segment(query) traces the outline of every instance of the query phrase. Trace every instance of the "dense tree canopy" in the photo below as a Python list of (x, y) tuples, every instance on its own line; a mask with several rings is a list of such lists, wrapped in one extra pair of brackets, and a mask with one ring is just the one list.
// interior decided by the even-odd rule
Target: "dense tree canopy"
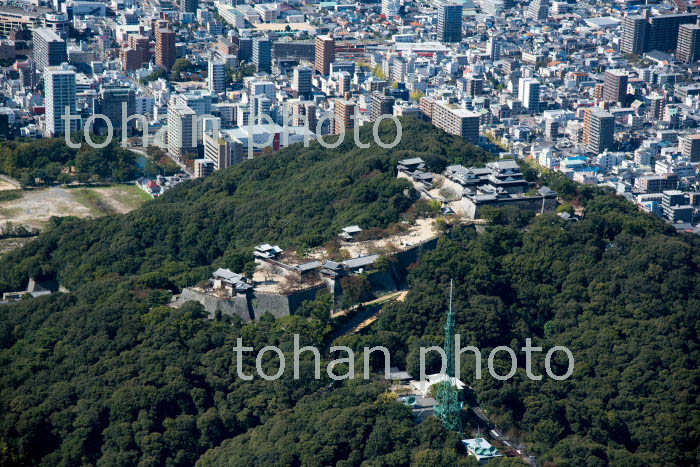
[[(379, 320), (376, 333), (364, 338), (366, 344), (375, 340), (395, 345), (397, 355), (403, 355), (410, 370), (416, 371), (416, 345), (441, 344), (448, 282), (455, 279), (455, 309), (463, 346), (473, 345), (481, 349), (484, 370), (489, 351), (502, 344), (519, 351), (528, 337), (545, 351), (555, 346), (568, 346), (575, 358), (574, 375), (563, 382), (546, 377), (541, 352), (534, 373), (545, 376), (540, 382), (526, 378), (523, 352), (517, 352), (519, 369), (512, 381), (497, 381), (485, 372), (481, 380), (473, 380), (475, 363), (472, 353), (466, 352), (461, 366), (481, 405), (492, 411), (503, 428), (526, 432), (526, 438), (541, 457), (561, 465), (697, 465), (700, 436), (700, 381), (698, 337), (698, 313), (700, 309), (700, 239), (693, 235), (673, 235), (662, 221), (636, 210), (634, 206), (613, 195), (598, 192), (586, 204), (586, 217), (578, 222), (564, 221), (552, 213), (536, 218), (525, 232), (511, 225), (491, 227), (480, 236), (472, 228), (458, 228), (442, 240), (437, 250), (423, 258), (410, 277), (412, 289), (405, 303), (390, 306)], [(555, 354), (554, 373), (561, 375), (567, 370), (567, 359), (562, 352)], [(506, 353), (497, 354), (505, 359), (496, 365), (502, 375), (511, 367)]]
[[(356, 149), (350, 141), (333, 151), (298, 146), (219, 172), (207, 179), (188, 182), (129, 214), (108, 216), (100, 220), (54, 219), (45, 233), (22, 249), (0, 258), (0, 291), (19, 290), (29, 278), (56, 277), (72, 291), (0, 307), (0, 465), (91, 465), (106, 466), (192, 465), (201, 455), (228, 439), (252, 449), (246, 459), (270, 456), (239, 438), (258, 426), (261, 434), (281, 423), (294, 422), (290, 436), (305, 419), (316, 421), (305, 429), (308, 437), (326, 421), (310, 402), (316, 400), (349, 418), (366, 413), (363, 429), (323, 457), (351, 465), (392, 455), (395, 446), (408, 442), (396, 455), (394, 464), (431, 465), (429, 461), (456, 457), (455, 438), (440, 434), (436, 441), (410, 433), (410, 416), (400, 404), (377, 400), (381, 389), (359, 385), (336, 395), (326, 376), (316, 382), (309, 361), (302, 361), (301, 381), (290, 381), (291, 374), (278, 381), (238, 379), (233, 346), (239, 336), (256, 349), (276, 344), (288, 352), (292, 334), (302, 335), (302, 345), (324, 346), (331, 332), (328, 303), (309, 304), (306, 315), (249, 323), (204, 320), (200, 305), (190, 304), (177, 310), (162, 306), (179, 287), (195, 283), (221, 264), (238, 270), (251, 260), (251, 246), (266, 240), (287, 247), (306, 247), (326, 242), (344, 226), (383, 227), (399, 220), (412, 203), (414, 194), (407, 183), (395, 178), (395, 160), (419, 155), (439, 167), (456, 159), (468, 164), (485, 162), (488, 154), (419, 122), (404, 121), (404, 140), (395, 151)], [(254, 352), (243, 360), (246, 373), (255, 366)], [(349, 453), (347, 447), (366, 444), (367, 452)], [(391, 125), (382, 128), (383, 140), (393, 140)], [(316, 398), (297, 408), (297, 403), (307, 395)], [(289, 446), (285, 455), (291, 458), (300, 454)], [(292, 409), (297, 414), (294, 419), (284, 416)], [(276, 367), (273, 357), (263, 367)], [(372, 133), (362, 130), (365, 142)]]
[[(205, 320), (200, 305), (189, 304), (177, 310), (162, 305), (182, 286), (191, 285), (220, 265), (243, 271), (250, 259), (250, 247), (262, 241), (300, 248), (322, 244), (348, 224), (382, 228), (403, 218), (415, 199), (407, 182), (395, 179), (395, 161), (407, 157), (422, 157), (437, 170), (452, 162), (483, 163), (489, 155), (420, 122), (404, 120), (404, 139), (395, 150), (357, 149), (350, 140), (334, 150), (296, 146), (182, 185), (131, 213), (93, 220), (55, 219), (46, 232), (20, 250), (0, 258), (0, 291), (20, 289), (29, 277), (56, 277), (72, 291), (0, 307), (0, 465), (188, 466), (199, 460), (202, 465), (288, 465), (397, 466), (474, 465), (460, 450), (458, 435), (447, 433), (435, 418), (414, 427), (408, 409), (386, 397), (381, 382), (347, 381), (314, 380), (310, 353), (302, 360), (302, 379), (294, 382), (288, 372), (279, 381), (240, 380), (233, 346), (239, 337), (255, 349), (277, 344), (288, 356), (293, 334), (301, 334), (303, 343), (326, 347), (334, 331), (328, 316), (329, 300), (306, 304), (300, 315), (245, 324), (225, 319)], [(676, 234), (665, 224), (606, 191), (577, 186), (559, 175), (549, 173), (544, 181), (586, 214), (578, 223), (548, 213), (531, 219), (508, 212), (492, 212), (494, 224), (479, 234), (471, 227), (455, 227), (444, 234), (437, 249), (421, 259), (408, 276), (412, 289), (404, 302), (389, 305), (368, 333), (343, 337), (339, 342), (357, 349), (369, 344), (389, 347), (393, 363), (417, 374), (417, 346), (441, 344), (449, 279), (455, 279), (455, 307), (462, 344), (480, 347), (483, 359), (499, 344), (519, 350), (527, 338), (545, 349), (566, 345), (575, 357), (575, 373), (566, 381), (527, 379), (521, 357), (514, 379), (499, 382), (485, 371), (482, 380), (473, 379), (475, 360), (465, 353), (461, 368), (478, 401), (504, 429), (520, 433), (541, 459), (562, 466), (599, 465), (631, 466), (698, 465), (700, 439), (698, 317), (700, 306), (700, 238)], [(566, 357), (557, 352), (553, 367), (558, 375), (566, 370)], [(242, 370), (249, 374), (255, 366), (254, 352), (244, 357)], [(262, 361), (269, 375), (277, 368), (276, 356)], [(496, 369), (504, 375), (511, 363), (496, 358)], [(382, 128), (384, 142), (394, 138), (388, 121)], [(534, 373), (543, 374), (542, 353), (535, 360)], [(493, 465), (520, 465), (519, 461), (503, 459)]]
[[(35, 185), (39, 179), (43, 185), (55, 182), (67, 183), (75, 180), (84, 182), (109, 180), (118, 182), (135, 180), (140, 172), (134, 153), (119, 146), (116, 140), (106, 147), (100, 149), (92, 148), (85, 144), (79, 149), (70, 149), (62, 138), (55, 138), (28, 142), (0, 141), (0, 172), (16, 178), (24, 185)], [(74, 135), (72, 140), (76, 143), (81, 142), (81, 135)], [(99, 137), (94, 137), (94, 141), (100, 142)]]

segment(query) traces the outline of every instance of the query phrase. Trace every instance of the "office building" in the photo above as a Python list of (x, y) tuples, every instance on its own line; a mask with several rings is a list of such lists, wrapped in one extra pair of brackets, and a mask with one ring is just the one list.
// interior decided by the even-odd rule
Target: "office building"
[(387, 96), (376, 92), (372, 94), (371, 105), (371, 120), (375, 121), (383, 115), (393, 116), (393, 109), (395, 102), (395, 98), (392, 96)]
[(627, 94), (628, 78), (627, 74), (619, 70), (607, 70), (604, 75), (603, 98), (605, 101), (625, 104)]
[(678, 42), (677, 46), (676, 55), (679, 60), (687, 64), (690, 64), (700, 59), (700, 26), (693, 24), (681, 24), (679, 28)]
[(521, 102), (523, 107), (532, 112), (538, 111), (540, 106), (540, 84), (538, 80), (533, 78), (520, 78), (518, 89), (518, 98)]
[(549, 14), (549, 0), (533, 0), (529, 5), (525, 13), (525, 17), (534, 21), (544, 21), (548, 18)]
[(65, 40), (68, 40), (70, 22), (67, 14), (63, 13), (46, 13), (44, 20), (45, 27), (53, 31), (60, 37)]
[(157, 65), (166, 70), (170, 70), (176, 61), (176, 33), (168, 29), (162, 28), (157, 30), (156, 35), (156, 65)]
[(667, 190), (662, 192), (662, 204), (661, 202), (664, 217), (665, 217), (672, 222), (692, 222), (693, 214), (693, 208), (690, 204), (689, 197), (684, 192), (677, 190)]
[(217, 93), (221, 93), (225, 91), (226, 83), (226, 62), (215, 60), (211, 57), (208, 64), (208, 87), (211, 92)]
[(462, 20), (463, 8), (462, 4), (449, 3), (445, 4), (441, 4), (438, 8), (438, 33), (439, 39), (443, 42), (449, 43), (460, 42), (462, 39)]
[(312, 82), (313, 70), (306, 66), (299, 66), (294, 69), (293, 76), (292, 88), (296, 91), (298, 95), (309, 99), (312, 95)]
[[(21, 30), (32, 30), (42, 26), (45, 22), (45, 15), (51, 11), (49, 8), (39, 6), (39, 2), (3, 2), (4, 4), (0, 6), (0, 34), (8, 38), (14, 31)], [(30, 3), (32, 7), (27, 7)]]
[(623, 19), (622, 31), (621, 51), (625, 53), (642, 55), (646, 50), (650, 25), (645, 17), (637, 15), (630, 15)]
[[(111, 123), (114, 131), (114, 135), (121, 136), (122, 124), (122, 119), (127, 118), (135, 113), (135, 91), (131, 88), (123, 86), (110, 86), (102, 89), (100, 95), (101, 113), (107, 117)], [(96, 133), (101, 134), (106, 134), (106, 123), (100, 119), (95, 120)], [(137, 119), (133, 119), (128, 122), (127, 134), (131, 134)], [(123, 109), (124, 103), (126, 106), (126, 113), (124, 114)]]
[(34, 48), (34, 59), (36, 64), (36, 68), (40, 73), (47, 67), (58, 66), (68, 61), (66, 42), (60, 37), (53, 30), (45, 28), (36, 28), (33, 32), (32, 37)]
[(180, 105), (176, 105), (168, 108), (167, 145), (170, 154), (181, 160), (190, 155), (196, 154), (197, 148), (197, 129), (196, 124), (197, 120), (195, 111), (186, 106)]
[(328, 35), (329, 36), (318, 36), (316, 39), (315, 64), (315, 71), (325, 76), (330, 73), (330, 65), (335, 59), (335, 42), (332, 36)]
[(606, 150), (611, 149), (614, 142), (614, 116), (610, 113), (603, 110), (587, 109), (584, 118), (584, 139), (583, 143), (587, 150), (595, 154), (600, 154)]
[(266, 37), (257, 37), (253, 39), (252, 54), (252, 58), (258, 72), (263, 72), (272, 73), (272, 41)]
[(681, 147), (683, 156), (689, 158), (690, 162), (700, 162), (700, 134), (696, 134), (685, 136), (682, 140)]
[[(64, 136), (66, 129), (66, 121), (62, 118), (66, 113), (65, 109), (68, 107), (71, 115), (76, 115), (76, 75), (72, 68), (66, 65), (52, 67), (45, 67), (44, 74), (45, 112), (45, 122), (46, 135), (49, 137), (55, 137)], [(78, 130), (80, 118), (70, 120), (70, 132), (72, 133)]]

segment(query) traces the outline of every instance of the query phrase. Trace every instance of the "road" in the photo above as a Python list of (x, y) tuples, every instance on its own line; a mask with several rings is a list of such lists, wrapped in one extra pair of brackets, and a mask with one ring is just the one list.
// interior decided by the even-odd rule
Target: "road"
[(9, 176), (0, 174), (0, 180), (2, 180), (14, 186), (19, 189), (21, 189), (21, 185), (19, 181)]
[(334, 341), (344, 336), (358, 332), (376, 321), (379, 317), (385, 305), (396, 300), (400, 301), (404, 300), (408, 291), (404, 290), (389, 294), (374, 300), (366, 302), (356, 306), (349, 310), (335, 314), (334, 317), (339, 317), (358, 309), (360, 307), (364, 307), (364, 310), (355, 315), (337, 331), (331, 341)]

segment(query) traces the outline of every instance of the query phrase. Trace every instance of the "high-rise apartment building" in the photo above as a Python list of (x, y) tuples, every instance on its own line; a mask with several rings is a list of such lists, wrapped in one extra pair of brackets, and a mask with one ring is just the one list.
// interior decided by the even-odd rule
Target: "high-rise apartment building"
[(381, 0), (381, 12), (386, 18), (390, 18), (398, 16), (400, 12), (400, 5), (399, 0)]
[(140, 55), (141, 66), (146, 64), (150, 61), (151, 57), (150, 52), (150, 42), (149, 38), (143, 35), (139, 34), (133, 34), (128, 36), (128, 46), (134, 49)]
[(538, 111), (540, 106), (540, 84), (538, 80), (533, 78), (520, 78), (518, 85), (518, 98), (522, 103), (523, 107), (532, 112), (534, 111)]
[[(69, 108), (71, 115), (76, 115), (76, 75), (74, 70), (70, 67), (66, 65), (52, 67), (45, 67), (44, 73), (45, 115), (45, 123), (46, 135), (49, 137), (57, 137), (65, 134), (66, 128), (66, 121), (62, 118), (66, 113), (66, 108)], [(70, 119), (70, 133), (77, 131), (79, 127), (79, 119)]]
[(683, 24), (679, 26), (678, 41), (676, 55), (678, 59), (687, 64), (692, 63), (700, 59), (700, 26), (693, 24)]
[(625, 104), (627, 93), (628, 79), (628, 75), (622, 71), (618, 70), (607, 70), (604, 76), (603, 99), (609, 102), (613, 102)]
[(176, 105), (168, 108), (168, 116), (167, 139), (168, 151), (177, 158), (181, 159), (188, 155), (195, 154), (197, 149), (197, 126), (196, 128), (197, 117), (195, 111), (186, 106), (180, 105)]
[(700, 134), (695, 134), (686, 136), (682, 140), (681, 147), (683, 156), (690, 158), (690, 162), (700, 162)]
[(395, 102), (395, 98), (392, 96), (387, 96), (380, 93), (376, 92), (372, 94), (371, 103), (371, 120), (375, 121), (383, 115), (393, 115), (393, 109)]
[(645, 51), (650, 51), (657, 50), (667, 52), (672, 52), (676, 51), (680, 25), (683, 24), (695, 24), (697, 20), (697, 14), (673, 14), (667, 15), (654, 16), (650, 18), (650, 29), (648, 45)]
[(184, 13), (195, 13), (197, 12), (198, 4), (198, 0), (179, 0), (179, 10)]
[(462, 39), (462, 20), (463, 8), (462, 4), (450, 3), (442, 4), (438, 7), (438, 31), (439, 39), (443, 42), (449, 43), (460, 42)]
[(450, 134), (461, 137), (472, 144), (478, 144), (479, 140), (479, 133), (480, 117), (478, 113), (467, 110), (455, 104), (450, 103), (447, 101), (436, 101), (431, 98), (423, 97), (420, 102), (421, 110), (431, 121), (435, 126)]
[(622, 52), (640, 55), (646, 51), (647, 44), (650, 25), (645, 17), (638, 15), (630, 15), (623, 19), (621, 48)]
[(122, 69), (125, 71), (132, 71), (140, 69), (142, 67), (141, 56), (136, 50), (131, 47), (127, 47), (121, 50), (120, 57), (122, 65)]
[(351, 100), (347, 98), (342, 99), (336, 99), (335, 104), (333, 125), (334, 129), (333, 133), (338, 134), (354, 129), (355, 122), (353, 118), (356, 104)]
[(253, 39), (252, 58), (258, 72), (263, 72), (272, 73), (272, 42), (270, 38), (260, 36)]
[(292, 88), (296, 91), (298, 95), (306, 98), (310, 98), (312, 94), (312, 81), (313, 71), (311, 68), (302, 65), (295, 68), (293, 74)]
[(330, 74), (330, 65), (335, 59), (335, 42), (332, 36), (328, 35), (329, 36), (317, 36), (316, 41), (315, 64), (315, 70), (324, 76)]
[(226, 83), (226, 66), (225, 62), (210, 58), (208, 65), (208, 87), (211, 92), (217, 93), (221, 93), (225, 91)]
[(36, 69), (41, 72), (47, 67), (52, 66), (58, 66), (68, 61), (66, 42), (57, 34), (53, 30), (46, 28), (37, 28), (33, 30), (32, 36), (34, 51), (34, 59), (36, 63)]
[(529, 5), (525, 13), (525, 17), (532, 20), (537, 21), (543, 21), (547, 19), (549, 15), (549, 0), (533, 0)]
[(491, 37), (488, 42), (487, 47), (487, 51), (492, 61), (497, 61), (501, 59), (501, 43), (496, 37)]
[(471, 75), (467, 78), (465, 88), (465, 92), (467, 96), (473, 98), (482, 94), (484, 85), (484, 80), (482, 75)]
[(599, 154), (606, 150), (611, 149), (614, 142), (614, 116), (610, 113), (606, 111), (597, 109), (587, 109), (584, 118), (584, 145), (590, 153)]
[(157, 30), (156, 35), (156, 64), (161, 67), (167, 70), (170, 70), (176, 61), (176, 33), (168, 29), (162, 28)]

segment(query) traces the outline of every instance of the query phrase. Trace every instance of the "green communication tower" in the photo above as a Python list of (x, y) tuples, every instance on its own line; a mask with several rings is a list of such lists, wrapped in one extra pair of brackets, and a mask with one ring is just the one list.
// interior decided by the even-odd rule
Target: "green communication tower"
[(440, 417), (447, 429), (458, 432), (462, 432), (461, 416), (461, 412), (463, 405), (459, 398), (459, 390), (457, 386), (455, 375), (454, 336), (454, 332), (455, 320), (452, 308), (452, 294), (453, 284), (451, 280), (450, 287), (450, 293), (448, 313), (445, 328), (445, 336), (444, 351), (447, 359), (446, 366), (446, 380), (440, 383), (438, 390), (437, 401), (438, 403), (435, 409), (436, 415)]

